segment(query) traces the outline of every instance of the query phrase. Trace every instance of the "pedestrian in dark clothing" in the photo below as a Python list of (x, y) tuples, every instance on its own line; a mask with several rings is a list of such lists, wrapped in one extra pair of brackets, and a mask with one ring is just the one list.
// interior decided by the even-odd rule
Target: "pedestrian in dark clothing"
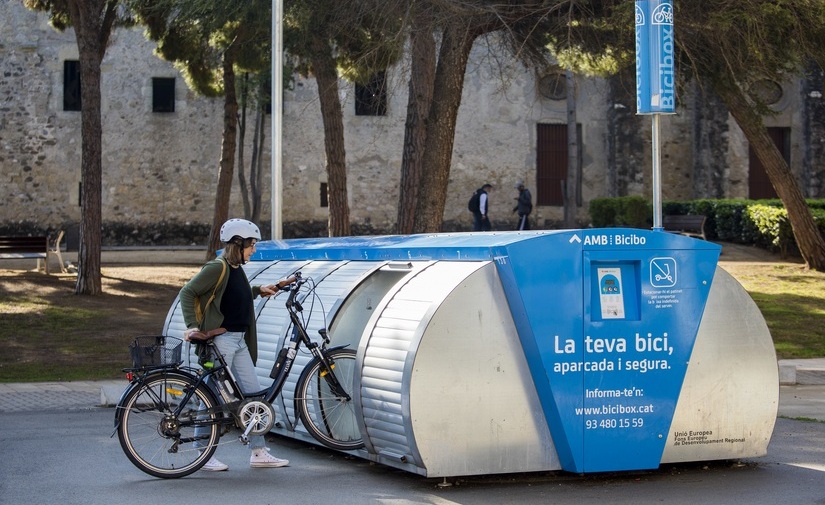
[(475, 192), (471, 198), (468, 207), (473, 214), (473, 227), (474, 231), (491, 231), (491, 226), (488, 214), (489, 204), (488, 192), (492, 190), (492, 185), (485, 184)]
[(513, 212), (517, 212), (519, 219), (515, 230), (530, 230), (529, 216), (532, 210), (532, 197), (530, 191), (525, 187), (523, 182), (520, 181), (514, 186), (519, 192), (517, 199), (517, 205), (513, 208)]

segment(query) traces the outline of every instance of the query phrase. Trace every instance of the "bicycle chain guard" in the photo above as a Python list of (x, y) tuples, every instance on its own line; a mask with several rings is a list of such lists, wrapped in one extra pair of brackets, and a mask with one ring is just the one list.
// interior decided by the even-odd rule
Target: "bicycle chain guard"
[(275, 414), (272, 408), (268, 403), (257, 400), (245, 400), (238, 408), (237, 415), (245, 432), (241, 436), (241, 440), (244, 444), (248, 442), (248, 436), (264, 435), (272, 429), (275, 419)]

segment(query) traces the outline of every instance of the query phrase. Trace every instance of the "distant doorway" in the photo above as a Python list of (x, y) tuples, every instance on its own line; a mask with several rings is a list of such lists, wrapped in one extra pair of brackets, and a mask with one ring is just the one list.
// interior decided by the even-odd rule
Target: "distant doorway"
[[(754, 200), (761, 199), (774, 199), (779, 197), (770, 181), (763, 164), (758, 159), (752, 147), (749, 147), (749, 198)], [(768, 127), (768, 133), (781, 153), (786, 163), (790, 164), (790, 141), (791, 129), (788, 127)]]
[[(568, 167), (568, 137), (566, 124), (540, 124), (537, 127), (536, 189), (536, 204), (540, 206), (564, 206), (564, 188), (566, 183)], [(577, 124), (579, 172), (581, 174), (582, 139), (581, 126)], [(575, 188), (576, 193), (574, 196), (579, 203), (581, 188)]]

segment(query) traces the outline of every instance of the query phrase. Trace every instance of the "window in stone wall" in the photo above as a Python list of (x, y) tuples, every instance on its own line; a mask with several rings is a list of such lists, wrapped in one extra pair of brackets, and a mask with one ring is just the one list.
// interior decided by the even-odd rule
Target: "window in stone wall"
[(80, 77), (80, 70), (79, 61), (75, 60), (64, 60), (63, 91), (63, 111), (81, 111)]
[(175, 112), (175, 78), (157, 78), (152, 78), (153, 91), (152, 106), (152, 112), (163, 113), (170, 113)]
[(383, 116), (387, 114), (386, 73), (382, 71), (373, 75), (365, 85), (355, 84), (355, 114), (359, 116)]
[(320, 183), (320, 205), (322, 208), (329, 207), (328, 196), (328, 183)]
[(540, 95), (544, 98), (557, 101), (566, 100), (567, 94), (567, 85), (565, 72), (552, 72), (542, 76), (539, 80), (537, 86)]

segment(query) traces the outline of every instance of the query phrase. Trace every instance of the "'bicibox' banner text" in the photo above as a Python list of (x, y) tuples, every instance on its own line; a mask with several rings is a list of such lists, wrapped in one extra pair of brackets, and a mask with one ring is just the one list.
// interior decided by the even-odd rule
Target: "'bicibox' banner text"
[(635, 7), (637, 105), (637, 114), (675, 113), (676, 97), (675, 90), (674, 45), (673, 7), (670, 0), (636, 0)]

